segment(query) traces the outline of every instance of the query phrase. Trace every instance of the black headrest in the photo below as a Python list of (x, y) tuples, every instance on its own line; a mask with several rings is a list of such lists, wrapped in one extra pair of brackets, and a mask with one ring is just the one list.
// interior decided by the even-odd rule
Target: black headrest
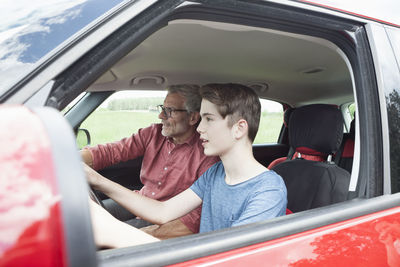
[(291, 146), (301, 153), (316, 155), (326, 155), (334, 153), (339, 149), (342, 140), (343, 132), (343, 118), (341, 113), (338, 108), (332, 105), (322, 104), (314, 104), (297, 108), (292, 112), (289, 123), (289, 141)]

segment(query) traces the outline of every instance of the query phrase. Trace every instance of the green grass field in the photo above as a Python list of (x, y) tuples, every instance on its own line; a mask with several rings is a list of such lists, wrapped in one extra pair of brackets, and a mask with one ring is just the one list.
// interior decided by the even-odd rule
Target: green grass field
[[(152, 123), (156, 123), (160, 122), (157, 112), (137, 111), (121, 111), (95, 110), (82, 124), (80, 128), (86, 129), (90, 132), (91, 138), (91, 145), (100, 144), (119, 140), (135, 133), (141, 128), (147, 127)], [(259, 130), (254, 143), (273, 143), (277, 142), (282, 123), (282, 113), (271, 113), (263, 112), (262, 115)], [(84, 142), (80, 135), (77, 139), (79, 148), (83, 147)]]

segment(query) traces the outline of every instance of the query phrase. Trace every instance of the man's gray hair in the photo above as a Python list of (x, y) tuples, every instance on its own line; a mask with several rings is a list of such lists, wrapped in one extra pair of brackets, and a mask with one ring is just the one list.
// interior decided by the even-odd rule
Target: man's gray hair
[(201, 101), (202, 99), (199, 92), (200, 87), (198, 85), (190, 84), (182, 84), (180, 85), (172, 85), (167, 88), (168, 92), (168, 93), (172, 94), (173, 93), (177, 93), (184, 97), (185, 99), (185, 107), (188, 111), (189, 112), (198, 112), (200, 111)]

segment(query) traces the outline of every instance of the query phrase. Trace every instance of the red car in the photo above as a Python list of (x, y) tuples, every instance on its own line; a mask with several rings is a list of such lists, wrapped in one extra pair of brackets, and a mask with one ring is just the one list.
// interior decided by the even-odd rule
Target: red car
[[(360, 3), (356, 5), (350, 1), (224, 1), (195, 0), (133, 1), (67, 0), (61, 1), (43, 1), (30, 5), (15, 3), (1, 7), (5, 18), (0, 29), (0, 148), (0, 266), (140, 266), (191, 265), (246, 266), (400, 266), (400, 89), (400, 33), (399, 4), (395, 1)], [(254, 145), (254, 154), (259, 161), (280, 173), (288, 187), (288, 215), (253, 224), (120, 249), (97, 250), (94, 242), (88, 205), (88, 188), (80, 160), (76, 141), (83, 133), (85, 144), (93, 143), (99, 133), (89, 128), (87, 121), (119, 92), (135, 92), (138, 100), (149, 91), (163, 93), (168, 85), (183, 83), (207, 84), (213, 82), (243, 83), (254, 88), (262, 100), (274, 101), (278, 108), (279, 123), (274, 126), (271, 115), (260, 127), (259, 134), (267, 132), (276, 127), (276, 134)], [(133, 159), (100, 171), (103, 175), (132, 189), (140, 188), (140, 159)], [(287, 170), (299, 162), (319, 167), (306, 173), (304, 168)], [(328, 106), (341, 116), (337, 120), (325, 115), (323, 111)], [(116, 132), (114, 126), (102, 120), (101, 125)], [(340, 135), (331, 136), (335, 125), (340, 128)], [(298, 132), (306, 141), (293, 138)], [(330, 144), (329, 151), (323, 149)]]

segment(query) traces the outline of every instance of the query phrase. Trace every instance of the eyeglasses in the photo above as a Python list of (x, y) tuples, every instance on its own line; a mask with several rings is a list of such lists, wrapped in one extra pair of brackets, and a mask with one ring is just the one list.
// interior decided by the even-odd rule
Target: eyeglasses
[(168, 118), (170, 118), (172, 116), (172, 112), (186, 112), (189, 110), (183, 109), (176, 109), (168, 107), (166, 107), (163, 105), (159, 105), (157, 106), (159, 113), (163, 112), (164, 115)]

